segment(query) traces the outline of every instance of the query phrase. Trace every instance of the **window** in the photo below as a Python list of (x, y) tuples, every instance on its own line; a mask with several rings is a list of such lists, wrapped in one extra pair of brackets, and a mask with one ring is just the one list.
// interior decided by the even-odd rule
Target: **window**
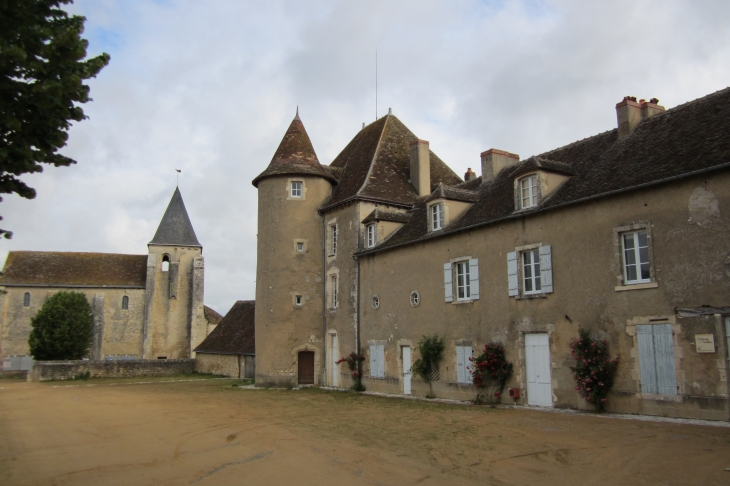
[(298, 306), (302, 306), (303, 302), (302, 297), (302, 295), (295, 295), (295, 305)]
[(128, 296), (123, 296), (121, 306), (122, 310), (128, 310), (129, 303), (129, 299)]
[(441, 230), (443, 226), (443, 205), (441, 202), (430, 207), (430, 225), (431, 231)]
[(415, 290), (411, 292), (410, 297), (410, 302), (413, 307), (417, 307), (420, 303), (420, 296), (419, 291)]
[(370, 345), (370, 378), (385, 378), (384, 353), (384, 344)]
[(456, 346), (457, 362), (457, 382), (461, 384), (472, 384), (471, 364), (470, 359), (473, 355), (473, 351), (471, 346)]
[(524, 209), (533, 207), (537, 205), (538, 194), (537, 175), (532, 175), (519, 180), (518, 184), (519, 188), (519, 208)]
[(677, 386), (674, 353), (674, 346), (672, 326), (668, 323), (651, 325), (636, 325), (636, 332), (640, 369), (640, 384), (642, 393), (646, 393), (670, 395), (677, 395)]
[(297, 253), (304, 253), (304, 243), (302, 242), (297, 242), (296, 245), (296, 249)]
[(291, 184), (291, 197), (296, 198), (301, 198), (302, 196), (302, 189), (303, 183), (300, 181), (292, 181)]
[(338, 306), (338, 293), (337, 286), (338, 280), (337, 276), (332, 276), (331, 279), (331, 297), (332, 295), (331, 306), (333, 308), (337, 308)]
[(366, 248), (373, 248), (376, 244), (376, 224), (371, 224), (366, 227)]
[(454, 302), (453, 296), (456, 294), (456, 302), (462, 301), (467, 302), (479, 299), (479, 282), (478, 259), (463, 258), (453, 263), (448, 263), (444, 264), (444, 278), (445, 302)]
[(373, 309), (378, 309), (380, 304), (379, 297), (376, 293), (372, 296), (372, 300), (371, 304)]
[(169, 271), (170, 259), (169, 255), (163, 255), (161, 269), (162, 272), (167, 272)]
[(507, 257), (508, 269), (508, 294), (515, 297), (553, 293), (553, 284), (551, 250), (551, 246), (531, 245), (526, 247), (518, 248), (513, 252), (508, 253)]
[(336, 255), (337, 251), (338, 235), (338, 227), (335, 223), (334, 225), (330, 225), (330, 255)]
[(623, 272), (624, 284), (646, 283), (651, 281), (649, 252), (647, 232), (644, 230), (640, 230), (621, 234)]
[(24, 293), (23, 304), (24, 307), (28, 307), (30, 306), (31, 296), (29, 292)]

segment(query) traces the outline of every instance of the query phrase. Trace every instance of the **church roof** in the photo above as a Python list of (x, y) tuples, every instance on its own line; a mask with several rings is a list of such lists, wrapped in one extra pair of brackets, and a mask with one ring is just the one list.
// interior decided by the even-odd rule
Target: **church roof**
[(149, 243), (149, 245), (201, 247), (191, 223), (182, 198), (179, 188), (176, 188), (153, 239)]
[[(341, 169), (337, 185), (333, 188), (331, 198), (324, 204), (323, 211), (345, 202), (355, 199), (378, 201), (408, 207), (418, 201), (418, 195), (410, 182), (410, 143), (418, 139), (395, 115), (388, 114), (362, 129), (333, 161), (329, 167)], [(436, 188), (440, 182), (451, 186), (459, 183), (463, 180), (432, 152), (430, 152), (430, 167), (431, 189)]]
[(216, 311), (208, 306), (204, 306), (204, 316), (207, 322), (211, 324), (217, 325), (223, 317)]
[(255, 327), (254, 323), (255, 309), (255, 301), (237, 301), (216, 327), (194, 351), (202, 353), (221, 354), (244, 354), (255, 355)]
[(147, 255), (136, 255), (101, 253), (20, 251), (10, 251), (6, 260), (0, 280), (0, 285), (11, 286), (107, 287), (125, 287), (144, 288), (146, 283)]
[[(618, 129), (613, 129), (527, 159), (504, 169), (491, 180), (483, 184), (481, 177), (457, 187), (478, 192), (478, 200), (459, 219), (440, 231), (429, 233), (427, 223), (426, 198), (421, 198), (415, 206), (409, 221), (386, 241), (372, 249), (363, 250), (358, 254), (366, 254), (444, 236), (509, 219), (521, 217), (624, 192), (637, 190), (715, 170), (727, 170), (730, 165), (730, 87), (642, 120), (631, 134), (622, 139), (618, 138)], [(526, 170), (538, 168), (561, 173), (571, 176), (558, 189), (533, 209), (515, 211), (514, 178)]]
[(310, 139), (300, 118), (297, 109), (297, 114), (285, 134), (268, 167), (251, 182), (256, 188), (262, 178), (278, 175), (310, 175), (322, 177), (336, 184), (336, 177), (322, 167), (316, 155)]

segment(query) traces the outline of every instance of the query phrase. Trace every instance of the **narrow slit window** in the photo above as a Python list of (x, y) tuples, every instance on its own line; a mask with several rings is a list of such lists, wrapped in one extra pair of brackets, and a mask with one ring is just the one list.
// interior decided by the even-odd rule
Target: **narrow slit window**
[(161, 268), (162, 272), (168, 272), (169, 270), (170, 262), (170, 258), (168, 255), (164, 255), (162, 259), (162, 263)]
[(28, 307), (30, 306), (31, 296), (29, 292), (24, 293), (23, 304), (24, 307)]
[(129, 304), (129, 300), (128, 296), (123, 296), (122, 301), (122, 310), (128, 310)]
[(297, 306), (301, 306), (302, 304), (302, 296), (300, 295), (296, 295), (295, 298), (295, 305)]
[(338, 239), (338, 228), (336, 224), (330, 226), (331, 241), (330, 244), (330, 255), (336, 255), (337, 251)]
[(337, 308), (338, 304), (338, 294), (337, 285), (338, 279), (336, 276), (332, 276), (331, 279), (332, 291), (331, 296), (332, 294), (332, 308)]

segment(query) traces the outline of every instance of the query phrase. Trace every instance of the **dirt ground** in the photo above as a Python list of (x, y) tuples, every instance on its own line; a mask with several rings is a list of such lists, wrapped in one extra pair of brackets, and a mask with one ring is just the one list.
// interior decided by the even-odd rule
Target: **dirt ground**
[(268, 485), (371, 485), (532, 484), (730, 485), (730, 428), (619, 419), (588, 415), (452, 405), (315, 390), (244, 390), (233, 386), (235, 381), (205, 380), (132, 384), (130, 380), (111, 380), (65, 383), (27, 383), (10, 380), (0, 380), (0, 485), (216, 485), (239, 484)]

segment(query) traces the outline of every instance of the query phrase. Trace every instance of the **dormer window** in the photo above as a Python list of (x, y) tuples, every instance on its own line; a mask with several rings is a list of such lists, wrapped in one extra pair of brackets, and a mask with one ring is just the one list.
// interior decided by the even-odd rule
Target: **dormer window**
[(294, 198), (301, 198), (302, 196), (302, 182), (300, 181), (292, 181), (291, 184), (291, 197)]
[(371, 248), (375, 246), (377, 238), (376, 237), (376, 224), (369, 224), (366, 228), (366, 247)]
[(437, 231), (442, 229), (443, 227), (444, 220), (443, 203), (438, 203), (430, 207), (430, 212), (429, 214), (431, 231)]
[(537, 206), (538, 196), (539, 192), (538, 189), (537, 174), (533, 174), (519, 180), (520, 200), (520, 209), (525, 209)]
[(170, 259), (169, 255), (163, 255), (161, 269), (162, 272), (167, 272), (169, 271)]

